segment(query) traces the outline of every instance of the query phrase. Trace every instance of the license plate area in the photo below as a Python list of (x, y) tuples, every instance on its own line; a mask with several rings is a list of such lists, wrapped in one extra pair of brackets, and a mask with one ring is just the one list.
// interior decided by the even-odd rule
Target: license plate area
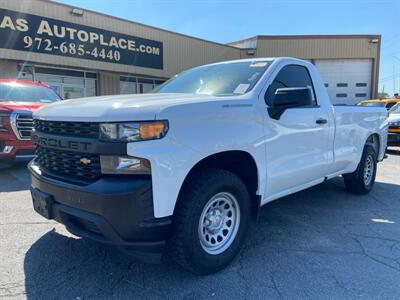
[(38, 213), (44, 217), (48, 219), (53, 219), (52, 207), (54, 202), (52, 196), (39, 190), (35, 188), (31, 188), (31, 192), (34, 210)]

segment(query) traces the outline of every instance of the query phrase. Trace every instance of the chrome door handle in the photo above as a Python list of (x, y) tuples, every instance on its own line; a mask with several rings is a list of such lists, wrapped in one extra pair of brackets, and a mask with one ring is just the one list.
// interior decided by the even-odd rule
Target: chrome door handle
[(327, 120), (323, 118), (320, 118), (316, 120), (316, 124), (322, 125), (323, 124), (327, 124)]

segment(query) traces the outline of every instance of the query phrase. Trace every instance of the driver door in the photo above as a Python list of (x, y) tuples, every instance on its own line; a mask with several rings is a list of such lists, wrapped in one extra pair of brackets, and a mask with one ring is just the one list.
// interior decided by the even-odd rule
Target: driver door
[(303, 107), (286, 108), (281, 115), (271, 117), (266, 106), (265, 113), (265, 131), (267, 138), (266, 144), (267, 182), (265, 194), (267, 198), (277, 198), (301, 189), (308, 185), (312, 185), (324, 180), (332, 160), (330, 140), (330, 127), (332, 126), (327, 109), (319, 106), (310, 74), (306, 66), (290, 64), (283, 67), (269, 86), (264, 96), (265, 102), (269, 107), (273, 107), (276, 89), (287, 88), (308, 88), (312, 90), (312, 97), (311, 104)]

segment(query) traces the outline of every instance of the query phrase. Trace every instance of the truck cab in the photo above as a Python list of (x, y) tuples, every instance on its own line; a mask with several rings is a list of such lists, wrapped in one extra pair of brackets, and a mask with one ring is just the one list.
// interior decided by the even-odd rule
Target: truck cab
[(31, 132), (33, 128), (32, 112), (45, 105), (62, 99), (48, 86), (39, 82), (34, 82), (28, 81), (0, 79), (0, 166), (8, 166), (15, 162), (31, 160), (34, 156), (35, 148), (31, 139)]

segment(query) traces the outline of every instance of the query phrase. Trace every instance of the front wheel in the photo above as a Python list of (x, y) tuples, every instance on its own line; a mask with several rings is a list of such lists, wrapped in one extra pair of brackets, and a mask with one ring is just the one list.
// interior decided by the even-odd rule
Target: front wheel
[(228, 171), (215, 169), (203, 169), (192, 175), (184, 187), (178, 202), (174, 219), (174, 232), (171, 242), (172, 255), (179, 264), (190, 271), (197, 274), (208, 274), (221, 270), (232, 260), (239, 251), (243, 243), (250, 219), (250, 198), (246, 187), (238, 176)]
[(345, 184), (348, 191), (358, 194), (365, 194), (371, 191), (375, 181), (377, 166), (377, 156), (373, 147), (369, 145), (366, 145), (363, 152), (361, 160), (355, 172), (348, 174), (343, 174)]

